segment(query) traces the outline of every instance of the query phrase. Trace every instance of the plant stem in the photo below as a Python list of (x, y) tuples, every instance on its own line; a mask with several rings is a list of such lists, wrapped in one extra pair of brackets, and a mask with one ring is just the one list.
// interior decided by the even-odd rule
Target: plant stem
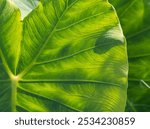
[(11, 110), (12, 112), (16, 112), (16, 108), (17, 96), (17, 89), (18, 81), (16, 80), (12, 80), (12, 82), (11, 87), (12, 85), (11, 89), (12, 87), (11, 96)]

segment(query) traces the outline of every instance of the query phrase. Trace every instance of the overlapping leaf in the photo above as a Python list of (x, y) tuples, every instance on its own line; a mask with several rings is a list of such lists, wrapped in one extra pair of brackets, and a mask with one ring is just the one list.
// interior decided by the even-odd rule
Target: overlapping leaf
[(44, 0), (39, 3), (38, 7), (31, 12), (23, 21), (23, 26), (21, 20), (19, 10), (14, 7), (13, 4), (5, 0), (1, 0), (0, 7), (0, 55), (0, 111), (124, 111), (126, 101), (127, 83), (127, 74), (128, 70), (127, 65), (126, 47), (125, 40), (123, 35), (115, 13), (112, 7), (108, 2), (101, 0)]
[(24, 17), (28, 15), (38, 4), (39, 0), (12, 0), (19, 8), (21, 11), (22, 15), (22, 19), (24, 19)]
[(129, 83), (128, 96), (127, 111), (150, 111), (150, 60), (150, 1), (148, 0), (110, 0), (110, 2), (114, 4), (117, 10), (121, 24), (122, 24), (123, 30), (127, 38), (129, 61)]

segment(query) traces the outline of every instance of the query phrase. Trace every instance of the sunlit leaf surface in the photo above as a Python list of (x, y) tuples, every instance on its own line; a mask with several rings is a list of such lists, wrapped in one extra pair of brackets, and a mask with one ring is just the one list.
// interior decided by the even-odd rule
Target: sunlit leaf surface
[(5, 0), (1, 0), (0, 3), (0, 79), (0, 111), (124, 111), (126, 102), (127, 86), (127, 75), (128, 71), (125, 39), (123, 35), (115, 12), (111, 5), (107, 1), (101, 0), (43, 0), (39, 4), (29, 15), (24, 18), (23, 22), (20, 21), (20, 12), (12, 3)]

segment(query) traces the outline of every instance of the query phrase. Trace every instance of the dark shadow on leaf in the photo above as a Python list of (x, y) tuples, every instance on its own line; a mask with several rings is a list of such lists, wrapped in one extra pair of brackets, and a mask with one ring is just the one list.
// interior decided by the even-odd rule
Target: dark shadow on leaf
[[(103, 37), (98, 38), (95, 44), (94, 52), (99, 54), (103, 54), (110, 50), (110, 49), (114, 47), (122, 44), (122, 42), (120, 40), (116, 39), (109, 38), (105, 36), (101, 36)], [(100, 46), (102, 47), (99, 47)]]

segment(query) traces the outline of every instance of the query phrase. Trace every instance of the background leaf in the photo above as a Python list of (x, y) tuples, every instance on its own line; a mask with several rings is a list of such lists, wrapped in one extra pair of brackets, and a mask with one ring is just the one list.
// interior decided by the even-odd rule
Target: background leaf
[[(0, 90), (0, 102), (1, 111), (124, 111), (126, 102), (127, 82), (127, 74), (128, 70), (125, 39), (113, 8), (108, 2), (99, 0), (43, 0), (23, 21), (23, 30), (22, 34), (19, 34), (22, 38), (19, 52), (16, 51), (13, 42), (9, 45), (14, 48), (7, 52), (8, 46), (3, 44), (10, 44), (1, 40), (0, 42), (1, 52), (0, 69), (1, 73), (0, 78), (0, 86), (2, 90)], [(15, 54), (20, 56), (19, 60), (17, 57), (17, 67), (12, 67), (12, 64), (8, 62), (10, 58), (9, 56), (7, 61), (7, 55), (12, 55), (16, 57)], [(4, 4), (0, 4), (0, 17), (5, 14), (10, 15), (4, 12), (7, 10), (6, 6), (10, 4), (8, 2)], [(3, 22), (1, 18), (0, 23), (4, 25), (11, 21), (8, 19)], [(17, 27), (22, 23), (15, 19)], [(5, 37), (5, 40), (10, 39), (1, 33), (0, 37)], [(6, 31), (11, 34), (12, 32), (11, 28)], [(9, 41), (14, 41), (15, 36)], [(12, 4), (9, 8), (14, 8)], [(15, 16), (15, 11), (11, 13)]]
[(126, 109), (126, 111), (150, 111), (150, 59), (150, 1), (148, 0), (110, 0), (110, 4), (111, 3), (116, 7), (119, 18), (125, 35), (127, 39), (128, 48), (129, 64), (129, 82), (128, 97), (128, 101)]
[(22, 19), (24, 19), (24, 17), (28, 15), (35, 7), (37, 7), (39, 0), (12, 0), (19, 8), (21, 11), (22, 15)]

